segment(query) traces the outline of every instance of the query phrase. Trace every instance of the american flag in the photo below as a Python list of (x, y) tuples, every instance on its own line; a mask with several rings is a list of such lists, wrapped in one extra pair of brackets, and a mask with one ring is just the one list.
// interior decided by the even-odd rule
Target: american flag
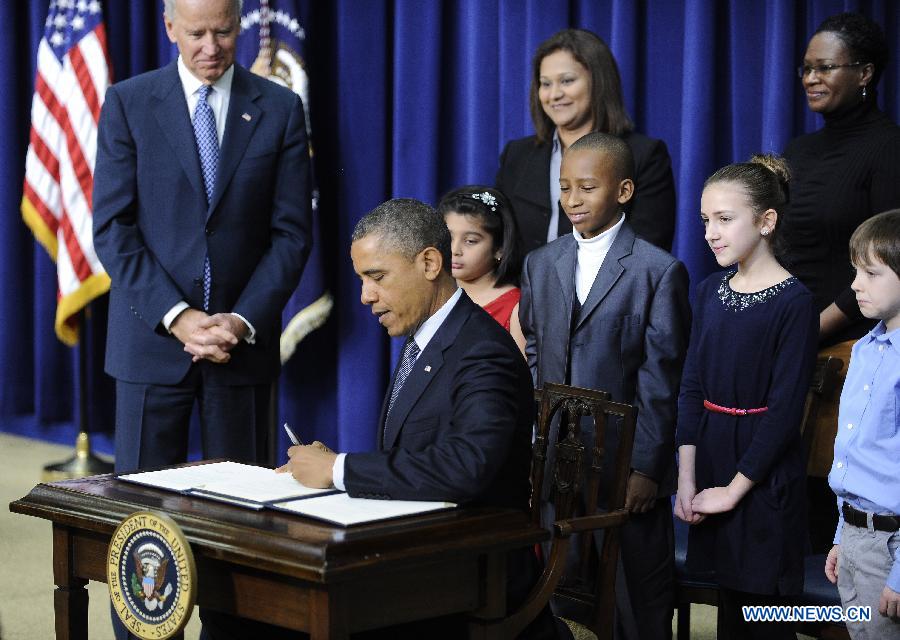
[(69, 345), (77, 344), (78, 336), (77, 314), (85, 305), (108, 290), (110, 281), (94, 251), (92, 233), (92, 188), (97, 145), (97, 125), (104, 96), (111, 79), (101, 4), (98, 0), (52, 0), (38, 52), (30, 136), (21, 209), (23, 217), (35, 236), (56, 262), (58, 287), (55, 331), (60, 340)]

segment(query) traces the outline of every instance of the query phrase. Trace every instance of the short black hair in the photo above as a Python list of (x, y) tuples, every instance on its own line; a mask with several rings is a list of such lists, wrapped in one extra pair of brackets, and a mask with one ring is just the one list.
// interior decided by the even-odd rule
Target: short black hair
[(864, 15), (857, 13), (842, 13), (826, 18), (818, 27), (814, 35), (819, 33), (826, 32), (834, 33), (845, 45), (853, 58), (852, 62), (873, 63), (872, 87), (876, 86), (888, 61), (889, 51), (882, 27)]
[(433, 208), (424, 202), (409, 198), (397, 198), (385, 202), (373, 209), (357, 222), (352, 235), (352, 242), (370, 236), (378, 236), (386, 246), (396, 251), (411, 261), (426, 248), (433, 247), (439, 251), (443, 260), (442, 269), (452, 276), (451, 265), (451, 245), (450, 234), (442, 216)]
[(488, 186), (478, 185), (467, 185), (451, 191), (444, 195), (438, 205), (438, 211), (443, 217), (452, 212), (478, 218), (483, 228), (491, 235), (494, 250), (502, 250), (502, 256), (494, 271), (496, 288), (509, 284), (518, 286), (521, 273), (522, 256), (517, 225), (510, 202), (501, 191)]
[(586, 134), (577, 140), (566, 150), (566, 154), (581, 150), (592, 150), (604, 154), (610, 159), (619, 180), (634, 179), (634, 161), (631, 149), (627, 142), (615, 135), (604, 133), (598, 131)]

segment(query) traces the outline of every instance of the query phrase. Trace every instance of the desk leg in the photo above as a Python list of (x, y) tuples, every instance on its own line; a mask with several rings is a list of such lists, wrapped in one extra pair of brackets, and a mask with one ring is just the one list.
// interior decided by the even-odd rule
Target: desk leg
[(53, 524), (53, 570), (56, 589), (54, 593), (54, 601), (56, 636), (57, 640), (88, 640), (88, 592), (85, 587), (88, 581), (74, 576), (74, 560), (70, 529), (61, 525)]
[(502, 553), (490, 553), (483, 560), (483, 573), (484, 605), (478, 610), (474, 612), (469, 624), (469, 640), (488, 640), (500, 637), (500, 630), (488, 628), (484, 622), (500, 620), (506, 615), (507, 563), (506, 555)]
[(310, 614), (311, 620), (309, 636), (311, 640), (345, 640), (349, 638), (349, 633), (347, 623), (347, 617), (348, 613), (343, 606), (343, 599), (340, 594), (323, 590), (312, 593), (310, 600), (311, 607)]

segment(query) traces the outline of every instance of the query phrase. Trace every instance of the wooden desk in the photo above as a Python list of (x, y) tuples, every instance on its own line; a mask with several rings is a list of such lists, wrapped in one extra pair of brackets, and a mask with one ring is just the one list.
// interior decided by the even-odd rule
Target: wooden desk
[[(344, 529), (294, 515), (265, 510), (259, 512), (123, 482), (108, 474), (82, 479), (37, 485), (27, 496), (10, 504), (10, 511), (51, 520), (53, 527), (54, 602), (57, 639), (87, 639), (87, 580), (106, 582), (107, 545), (116, 526), (125, 517), (139, 509), (165, 512), (179, 524), (191, 545), (198, 569), (198, 605), (310, 633), (312, 639), (345, 638), (352, 632), (461, 612), (472, 612), (484, 618), (501, 617), (505, 610), (505, 551), (531, 546), (548, 538), (550, 534), (528, 522), (524, 512), (491, 508), (463, 508)], [(470, 628), (471, 636), (487, 637), (475, 623)]]

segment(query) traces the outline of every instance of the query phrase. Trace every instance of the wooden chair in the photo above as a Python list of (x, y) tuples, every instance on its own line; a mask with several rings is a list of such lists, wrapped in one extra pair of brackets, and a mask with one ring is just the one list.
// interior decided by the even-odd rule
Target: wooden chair
[(834, 356), (818, 357), (815, 368), (809, 394), (807, 395), (801, 429), (804, 453), (808, 456), (815, 436), (814, 426), (818, 418), (819, 410), (823, 404), (832, 402), (837, 403), (839, 399), (836, 388), (840, 373), (844, 365), (844, 361)]
[[(506, 618), (489, 626), (503, 637), (514, 638), (539, 613), (554, 595), (578, 602), (589, 609), (591, 615), (585, 625), (601, 639), (611, 639), (615, 606), (615, 584), (620, 528), (629, 517), (624, 508), (626, 486), (630, 465), (636, 418), (636, 407), (612, 402), (606, 392), (549, 383), (535, 394), (540, 399), (532, 461), (531, 518), (538, 524), (541, 520), (542, 496), (546, 494), (545, 483), (550, 483), (549, 490), (554, 510), (550, 550), (540, 579), (519, 609)], [(567, 553), (574, 534), (601, 531), (606, 531), (596, 564), (596, 581), (582, 579), (591, 572), (584, 566), (566, 588), (557, 588), (564, 572)], [(620, 420), (619, 439), (612, 479), (608, 487), (601, 487), (604, 470), (606, 424), (611, 419)], [(550, 426), (559, 415), (560, 437), (554, 446), (553, 469), (547, 469)], [(583, 415), (593, 418), (594, 448), (587, 452), (581, 437)], [(601, 489), (606, 491), (608, 510), (603, 513), (596, 513)], [(584, 547), (593, 548), (592, 535), (582, 535)], [(577, 515), (580, 501), (585, 515)]]
[[(675, 535), (677, 634), (679, 640), (690, 639), (690, 605), (693, 603), (720, 606), (720, 594), (718, 586), (711, 575), (688, 572), (686, 566), (688, 525), (675, 518)], [(815, 424), (820, 404), (824, 402), (835, 401), (835, 389), (838, 375), (843, 367), (843, 361), (834, 356), (818, 358), (811, 383), (806, 398), (801, 426), (802, 445), (806, 457), (813, 441), (814, 429), (808, 427)], [(835, 604), (831, 600), (823, 598), (823, 594), (836, 593), (836, 587), (827, 582), (823, 574), (824, 556), (808, 556), (806, 560), (805, 585), (804, 594), (798, 600), (804, 604)], [(724, 637), (720, 619), (717, 623), (717, 636)], [(810, 636), (816, 628), (800, 630)], [(818, 573), (814, 570), (819, 558)], [(837, 636), (819, 636), (815, 637), (841, 637)]]

